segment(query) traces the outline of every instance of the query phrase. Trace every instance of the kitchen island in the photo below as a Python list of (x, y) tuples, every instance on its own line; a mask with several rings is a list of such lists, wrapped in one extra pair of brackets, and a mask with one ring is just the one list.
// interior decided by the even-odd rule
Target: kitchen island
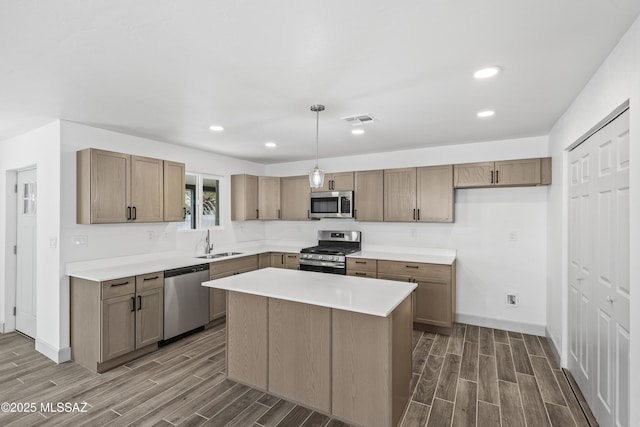
[(320, 411), (351, 424), (367, 426), (397, 426), (410, 399), (412, 315), (411, 296), (416, 284), (301, 271), (268, 268), (203, 283), (204, 286), (227, 291), (227, 371), (229, 378)]

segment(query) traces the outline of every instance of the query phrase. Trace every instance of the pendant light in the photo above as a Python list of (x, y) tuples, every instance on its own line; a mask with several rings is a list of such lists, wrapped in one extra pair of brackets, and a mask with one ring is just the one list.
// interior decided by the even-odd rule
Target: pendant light
[(319, 119), (319, 112), (324, 111), (325, 107), (326, 106), (317, 104), (310, 107), (311, 111), (316, 112), (316, 162), (315, 166), (309, 173), (309, 180), (311, 188), (320, 188), (323, 186), (324, 178), (324, 171), (318, 167), (318, 141)]

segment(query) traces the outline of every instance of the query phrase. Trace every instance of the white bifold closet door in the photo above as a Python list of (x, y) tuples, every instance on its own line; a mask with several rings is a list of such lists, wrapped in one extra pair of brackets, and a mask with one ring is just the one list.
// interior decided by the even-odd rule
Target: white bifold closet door
[(629, 109), (620, 115), (569, 153), (569, 205), (568, 308), (569, 356), (568, 365), (596, 418), (601, 426), (629, 426), (629, 420), (629, 227)]

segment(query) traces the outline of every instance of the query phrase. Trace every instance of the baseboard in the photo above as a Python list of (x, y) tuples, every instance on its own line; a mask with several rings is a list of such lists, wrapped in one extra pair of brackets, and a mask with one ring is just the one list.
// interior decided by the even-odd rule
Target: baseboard
[(480, 316), (462, 314), (458, 313), (456, 316), (456, 322), (492, 328), (524, 333), (541, 336), (546, 336), (546, 329), (545, 325), (541, 325), (512, 321), (501, 319), (497, 319)]
[(35, 343), (35, 349), (50, 359), (59, 364), (71, 360), (71, 348), (69, 347), (58, 349), (51, 345), (40, 339), (36, 338)]
[(559, 351), (554, 340), (552, 338), (547, 328), (545, 328), (545, 335), (547, 339), (554, 354), (554, 356), (559, 365), (559, 366), (563, 367), (562, 362)]

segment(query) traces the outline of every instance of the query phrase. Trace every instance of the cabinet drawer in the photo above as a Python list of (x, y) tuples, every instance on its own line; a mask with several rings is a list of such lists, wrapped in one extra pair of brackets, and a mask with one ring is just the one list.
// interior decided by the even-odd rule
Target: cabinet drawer
[(299, 254), (297, 253), (285, 253), (285, 268), (290, 269), (299, 269)]
[(128, 277), (124, 278), (107, 281), (101, 283), (101, 299), (103, 300), (111, 298), (135, 293), (135, 277)]
[(451, 266), (446, 265), (409, 262), (387, 261), (381, 260), (378, 263), (378, 274), (384, 274), (401, 275), (410, 276), (416, 278), (427, 278), (442, 281), (447, 281), (451, 279)]
[(374, 277), (377, 270), (377, 260), (373, 259), (353, 258), (347, 258), (347, 272), (351, 271), (372, 272), (374, 273)]
[(239, 258), (222, 261), (214, 262), (210, 264), (210, 273), (211, 277), (220, 275), (229, 272), (234, 272), (251, 268), (257, 269), (258, 265), (257, 259), (257, 255), (248, 256)]
[(143, 275), (136, 276), (136, 292), (140, 292), (152, 289), (161, 288), (164, 286), (164, 272), (156, 272)]
[(367, 272), (363, 271), (351, 271), (347, 270), (347, 275), (349, 276), (362, 277), (373, 278), (377, 278), (377, 275), (375, 271), (371, 272), (372, 271)]

